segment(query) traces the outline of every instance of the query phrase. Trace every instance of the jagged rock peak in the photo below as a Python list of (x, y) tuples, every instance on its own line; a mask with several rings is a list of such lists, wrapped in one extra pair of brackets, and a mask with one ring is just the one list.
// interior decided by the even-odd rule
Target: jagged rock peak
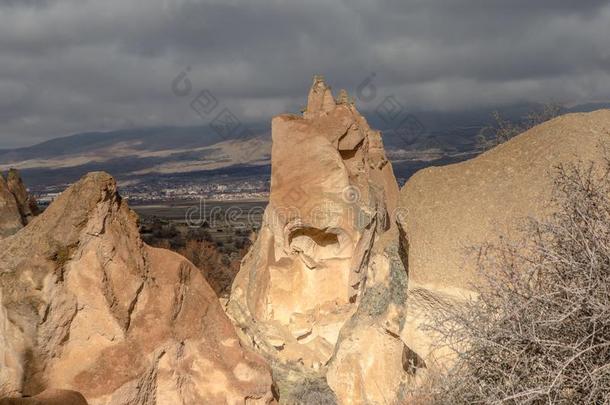
[(0, 239), (11, 235), (20, 230), (23, 226), (21, 215), (15, 197), (11, 192), (4, 176), (0, 172)]
[(33, 217), (39, 214), (39, 210), (35, 199), (28, 192), (17, 169), (10, 169), (6, 179), (0, 172), (0, 239), (11, 235), (17, 232), (31, 221)]
[[(71, 246), (77, 244), (81, 238), (83, 230), (89, 226), (91, 235), (99, 234), (110, 216), (114, 213), (121, 212), (125, 218), (122, 222), (137, 223), (137, 215), (126, 207), (121, 211), (121, 199), (117, 192), (116, 182), (109, 174), (102, 172), (93, 172), (86, 175), (79, 181), (69, 187), (40, 215), (34, 218), (27, 227), (20, 232), (24, 236), (5, 241), (5, 252), (0, 252), (0, 263), (3, 259), (14, 262), (24, 250), (24, 246), (28, 246), (34, 251), (49, 254), (58, 246)], [(137, 234), (138, 228), (134, 225), (129, 232)]]
[(336, 102), (338, 105), (341, 104), (353, 104), (353, 100), (352, 100), (347, 92), (347, 90), (343, 89), (341, 89), (339, 93), (339, 95)]
[(380, 132), (372, 129), (342, 91), (337, 103), (322, 76), (315, 76), (308, 97), (308, 106), (302, 117), (284, 114), (272, 119), (272, 170), (270, 199), (257, 240), (246, 257), (234, 282), (228, 308), (229, 312), (243, 332), (242, 337), (271, 361), (280, 394), (280, 400), (290, 404), (303, 394), (298, 391), (313, 381), (341, 403), (381, 403), (384, 395), (390, 400), (396, 395), (405, 376), (401, 360), (405, 347), (398, 337), (405, 315), (403, 310), (406, 273), (398, 253), (398, 232), (395, 222), (398, 188), (391, 165), (386, 158)]
[(337, 106), (332, 93), (331, 87), (326, 84), (324, 76), (320, 75), (314, 75), (312, 87), (309, 92), (307, 107), (303, 115), (306, 118), (313, 118), (331, 111)]
[(91, 405), (237, 403), (267, 404), (272, 400), (270, 372), (265, 362), (258, 356), (242, 348), (213, 291), (197, 268), (180, 255), (163, 249), (152, 248), (143, 243), (138, 232), (137, 216), (120, 197), (114, 180), (109, 174), (99, 172), (89, 174), (66, 190), (39, 216), (20, 232), (0, 242), (0, 392), (0, 396), (34, 395), (47, 389), (64, 388), (81, 392)]
[(7, 184), (9, 189), (16, 199), (22, 219), (22, 222), (26, 225), (36, 216), (39, 214), (39, 209), (35, 198), (29, 194), (18, 170), (16, 169), (10, 169), (7, 178)]

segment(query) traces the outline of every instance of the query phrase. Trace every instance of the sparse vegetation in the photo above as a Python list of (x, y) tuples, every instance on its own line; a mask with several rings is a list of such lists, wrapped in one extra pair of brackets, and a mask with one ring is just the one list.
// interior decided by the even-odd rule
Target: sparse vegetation
[(54, 247), (51, 259), (55, 262), (57, 268), (63, 268), (65, 265), (71, 258), (73, 254), (76, 249), (76, 246), (67, 246), (58, 244)]
[(64, 277), (65, 265), (69, 262), (77, 247), (76, 245), (67, 246), (58, 244), (54, 247), (53, 252), (51, 256), (51, 260), (55, 263), (55, 271), (59, 281), (63, 281)]
[(496, 111), (492, 114), (493, 124), (485, 127), (480, 130), (477, 136), (477, 145), (480, 150), (488, 150), (503, 143), (535, 126), (550, 120), (562, 114), (563, 108), (560, 104), (555, 103), (551, 103), (543, 106), (542, 110), (532, 112), (525, 116), (520, 122), (516, 122), (506, 119), (500, 112)]
[(478, 288), (481, 297), (460, 307), (445, 307), (440, 317), (428, 327), (438, 333), (458, 354), (458, 362), (433, 390), (434, 403), (443, 404), (610, 404), (610, 163), (607, 168), (576, 166), (559, 168), (554, 203), (559, 209), (547, 222), (531, 222), (527, 229), (530, 237), (527, 255), (521, 246), (496, 246), (487, 248), (481, 266), (485, 280)]
[(199, 228), (188, 228), (182, 229), (172, 222), (158, 218), (151, 218), (146, 226), (142, 229), (144, 241), (152, 246), (173, 250), (185, 257), (201, 270), (210, 285), (218, 296), (225, 297), (229, 295), (233, 279), (238, 273), (241, 259), (247, 252), (251, 244), (249, 236), (252, 231), (242, 228), (219, 229), (222, 233), (222, 240), (215, 231), (211, 233), (208, 226), (203, 226)]
[(371, 286), (365, 290), (360, 303), (361, 310), (368, 315), (375, 317), (384, 313), (392, 302), (398, 306), (405, 305), (407, 297), (407, 274), (400, 260), (397, 249), (388, 249), (387, 252), (390, 259), (390, 270), (389, 283)]
[(326, 382), (322, 379), (306, 379), (299, 384), (292, 392), (291, 398), (289, 402), (290, 405), (310, 405), (314, 404), (319, 405), (337, 405), (337, 400), (335, 395)]
[(247, 251), (249, 245), (233, 255), (223, 251), (214, 243), (204, 240), (198, 240), (188, 240), (185, 247), (177, 250), (178, 253), (186, 257), (202, 271), (206, 279), (218, 296), (225, 297), (229, 295), (233, 280), (239, 271), (240, 261)]

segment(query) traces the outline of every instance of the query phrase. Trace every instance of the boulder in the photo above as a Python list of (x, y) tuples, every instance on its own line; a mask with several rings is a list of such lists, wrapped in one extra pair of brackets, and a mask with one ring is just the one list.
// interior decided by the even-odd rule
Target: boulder
[[(304, 391), (307, 386), (328, 400), (346, 404), (368, 403), (383, 404), (398, 398), (402, 385), (408, 377), (400, 361), (406, 347), (399, 337), (403, 326), (407, 274), (399, 253), (399, 231), (394, 219), (398, 200), (398, 187), (390, 164), (386, 158), (380, 133), (371, 128), (343, 91), (339, 101), (333, 98), (331, 89), (320, 76), (316, 76), (308, 96), (308, 105), (302, 116), (284, 114), (272, 119), (272, 171), (270, 199), (258, 238), (245, 258), (233, 285), (228, 310), (241, 330), (242, 338), (271, 362), (281, 403), (301, 403), (304, 397), (311, 398)], [(377, 360), (381, 368), (371, 365)]]
[(145, 404), (245, 403), (266, 404), (272, 401), (270, 370), (261, 357), (242, 347), (233, 327), (200, 271), (184, 258), (172, 252), (147, 246), (140, 239), (136, 215), (118, 195), (115, 181), (106, 173), (91, 173), (62, 193), (53, 204), (19, 233), (0, 242), (0, 289), (2, 296), (0, 311), (0, 340), (5, 340), (11, 354), (0, 371), (5, 378), (0, 386), (0, 396), (34, 395), (50, 388), (63, 388), (78, 391), (93, 405)]
[(554, 210), (551, 203), (556, 167), (561, 164), (597, 162), (601, 167), (610, 143), (610, 110), (564, 115), (538, 126), (471, 160), (442, 167), (430, 167), (417, 172), (401, 189), (400, 206), (405, 215), (399, 216), (408, 241), (408, 267), (409, 271), (407, 321), (402, 333), (403, 340), (426, 364), (428, 368), (451, 365), (451, 351), (433, 345), (435, 337), (420, 326), (430, 321), (430, 316), (443, 305), (448, 305), (473, 296), (472, 286), (478, 282), (481, 273), (477, 269), (477, 250), (486, 244), (497, 244), (502, 237), (505, 241), (519, 242), (524, 236), (522, 232), (524, 222), (528, 217), (541, 220)]

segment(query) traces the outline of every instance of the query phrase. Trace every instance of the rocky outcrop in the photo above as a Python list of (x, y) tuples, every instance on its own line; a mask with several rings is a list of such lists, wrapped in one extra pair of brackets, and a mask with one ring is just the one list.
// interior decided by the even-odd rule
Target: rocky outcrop
[(7, 185), (9, 190), (14, 196), (24, 225), (26, 225), (36, 216), (40, 213), (36, 200), (32, 195), (30, 195), (17, 169), (10, 169), (7, 176)]
[(271, 361), (281, 403), (300, 403), (384, 404), (397, 398), (407, 377), (402, 360), (408, 351), (399, 337), (403, 326), (407, 274), (399, 247), (399, 231), (394, 218), (398, 197), (398, 188), (391, 166), (385, 155), (380, 133), (370, 128), (345, 93), (336, 101), (322, 77), (315, 77), (303, 116), (281, 115), (272, 119), (272, 174), (270, 199), (258, 238), (246, 257), (234, 282), (228, 310), (242, 331), (242, 338)]
[(9, 398), (0, 400), (0, 405), (88, 405), (86, 399), (78, 392), (66, 390), (48, 390), (33, 397), (23, 398)]
[(172, 252), (147, 246), (140, 239), (136, 216), (118, 196), (114, 180), (106, 173), (91, 173), (65, 191), (46, 211), (15, 235), (0, 241), (0, 288), (2, 299), (0, 309), (0, 350), (6, 352), (0, 358), (0, 397), (34, 395), (48, 388), (63, 388), (79, 391), (92, 405), (230, 403), (266, 404), (272, 400), (270, 374), (266, 363), (257, 355), (241, 347), (234, 329), (199, 270), (184, 258)]
[(0, 239), (11, 235), (15, 233), (23, 227), (23, 224), (17, 203), (14, 196), (10, 191), (7, 183), (3, 175), (0, 172)]
[(9, 170), (7, 180), (0, 172), (0, 239), (15, 233), (29, 223), (39, 212), (37, 204), (35, 200), (28, 192), (17, 170)]
[(451, 351), (433, 345), (435, 336), (421, 329), (422, 324), (429, 322), (432, 314), (444, 305), (451, 305), (473, 295), (471, 288), (481, 275), (477, 270), (477, 249), (487, 244), (496, 244), (501, 240), (518, 242), (524, 237), (520, 230), (526, 217), (542, 219), (552, 211), (551, 199), (556, 166), (561, 164), (598, 162), (600, 168), (610, 144), (610, 109), (591, 113), (566, 115), (540, 125), (469, 161), (442, 167), (431, 167), (420, 171), (408, 181), (402, 190), (400, 203), (406, 214), (400, 217), (409, 242), (408, 260), (409, 278), (408, 320), (402, 334), (404, 341), (424, 360), (428, 367), (443, 366), (451, 363)]

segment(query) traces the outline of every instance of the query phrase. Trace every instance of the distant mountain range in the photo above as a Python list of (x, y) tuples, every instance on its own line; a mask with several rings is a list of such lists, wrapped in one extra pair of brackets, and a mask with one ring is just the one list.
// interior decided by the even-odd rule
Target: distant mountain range
[[(89, 132), (53, 139), (33, 146), (10, 150), (0, 150), (0, 172), (12, 167), (19, 168), (27, 185), (37, 188), (74, 182), (87, 172), (100, 170), (107, 171), (120, 181), (138, 182), (153, 178), (177, 176), (189, 176), (205, 181), (216, 176), (269, 176), (271, 141), (269, 125), (263, 123), (251, 125), (247, 135), (225, 136), (216, 132), (210, 126), (141, 128), (104, 132)], [(402, 114), (398, 117), (390, 117), (380, 108), (365, 113), (372, 127), (382, 130), (384, 142), (388, 155), (393, 162), (397, 178), (404, 180), (423, 167), (460, 161), (477, 154), (475, 139), (480, 129), (490, 124), (493, 109), (467, 109), (457, 112), (436, 112), (424, 111)], [(499, 109), (505, 118), (518, 121), (528, 113), (541, 108), (539, 104), (519, 104)], [(610, 107), (610, 103), (591, 103), (571, 107), (565, 112), (585, 112)]]
[(29, 147), (11, 150), (0, 150), (0, 170), (12, 167), (19, 168), (28, 185), (41, 186), (74, 182), (84, 174), (91, 171), (107, 171), (120, 180), (128, 180), (141, 179), (152, 176), (197, 172), (215, 172), (221, 169), (242, 166), (265, 166), (269, 164), (270, 154), (270, 139), (267, 128), (251, 134), (247, 137), (223, 137), (208, 127), (160, 127), (104, 132), (83, 133), (55, 139)]

